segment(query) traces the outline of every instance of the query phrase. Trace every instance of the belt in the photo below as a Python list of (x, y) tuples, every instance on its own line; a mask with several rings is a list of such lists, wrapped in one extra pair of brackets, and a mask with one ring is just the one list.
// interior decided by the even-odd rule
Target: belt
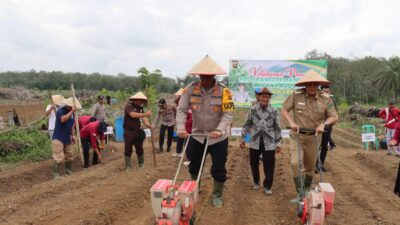
[(315, 135), (316, 132), (307, 132), (301, 131), (298, 133), (305, 135)]

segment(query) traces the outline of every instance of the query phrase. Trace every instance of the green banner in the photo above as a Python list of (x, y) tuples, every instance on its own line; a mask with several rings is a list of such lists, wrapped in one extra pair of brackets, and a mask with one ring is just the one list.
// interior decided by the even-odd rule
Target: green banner
[(280, 108), (287, 97), (296, 89), (295, 84), (304, 74), (310, 70), (314, 70), (327, 79), (327, 60), (242, 60), (238, 60), (234, 59), (230, 60), (229, 81), (229, 88), (232, 89), (234, 102), (236, 107), (250, 107), (255, 100), (255, 89), (260, 88), (267, 87), (273, 94), (271, 101), (272, 107)]

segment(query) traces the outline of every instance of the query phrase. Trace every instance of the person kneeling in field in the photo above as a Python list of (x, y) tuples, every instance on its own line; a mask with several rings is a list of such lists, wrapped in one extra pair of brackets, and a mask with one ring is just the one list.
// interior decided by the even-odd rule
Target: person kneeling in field
[[(265, 178), (263, 182), (264, 192), (267, 196), (272, 194), (271, 188), (273, 181), (275, 162), (275, 153), (281, 151), (280, 143), (282, 139), (281, 134), (281, 130), (279, 124), (279, 116), (277, 110), (269, 104), (272, 94), (267, 87), (255, 91), (257, 102), (254, 106), (252, 106), (242, 130), (242, 137), (244, 138), (251, 131), (250, 154), (250, 162), (253, 179), (253, 189), (256, 190), (260, 188), (259, 159), (261, 154), (262, 156), (263, 166)], [(243, 139), (240, 145), (241, 148), (245, 148), (245, 143)]]
[[(92, 165), (95, 165), (102, 161), (102, 156), (100, 150), (105, 147), (104, 146), (104, 142), (105, 138), (104, 134), (107, 130), (107, 126), (108, 126), (105, 122), (95, 121), (87, 124), (80, 132), (81, 142), (83, 150), (84, 162), (84, 168), (88, 168), (89, 166), (89, 152), (90, 146), (94, 149)], [(101, 142), (100, 146), (98, 146), (97, 139), (99, 137)]]

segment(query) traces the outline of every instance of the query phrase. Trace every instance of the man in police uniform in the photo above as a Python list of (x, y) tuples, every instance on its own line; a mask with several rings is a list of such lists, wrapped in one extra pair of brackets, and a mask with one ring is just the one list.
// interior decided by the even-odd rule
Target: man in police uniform
[[(318, 150), (315, 141), (315, 135), (319, 136), (316, 140), (321, 140), (320, 135), (324, 130), (326, 126), (329, 126), (337, 122), (338, 116), (333, 103), (329, 95), (322, 93), (318, 88), (319, 85), (329, 84), (329, 81), (324, 78), (314, 71), (310, 70), (294, 85), (299, 86), (304, 86), (305, 88), (295, 92), (288, 97), (285, 101), (282, 108), (282, 115), (289, 123), (292, 131), (290, 135), (290, 151), (291, 165), (294, 177), (295, 186), (298, 193), (302, 192), (301, 187), (304, 186), (307, 192), (309, 190), (312, 182), (312, 176), (313, 170), (317, 161), (317, 154)], [(304, 179), (299, 176), (298, 166), (299, 166), (298, 150), (302, 152), (303, 169)], [(315, 129), (315, 132), (305, 132), (299, 131), (299, 128)], [(299, 195), (290, 202), (294, 204), (299, 203), (300, 197)], [(293, 118), (290, 117), (289, 111), (293, 110)], [(297, 139), (300, 142), (298, 146)]]
[[(216, 207), (222, 207), (222, 194), (227, 172), (225, 165), (227, 160), (228, 139), (227, 132), (227, 126), (231, 123), (233, 116), (233, 103), (231, 93), (229, 89), (214, 79), (215, 75), (225, 74), (225, 71), (219, 66), (207, 55), (187, 73), (200, 76), (200, 82), (194, 82), (185, 87), (177, 109), (177, 130), (179, 138), (186, 138), (188, 134), (185, 128), (185, 124), (189, 107), (192, 111), (193, 119), (192, 134), (208, 134), (210, 138), (208, 149), (212, 159), (211, 173), (214, 179), (212, 204)], [(197, 179), (200, 168), (201, 161), (205, 148), (205, 139), (200, 137), (193, 137), (190, 140), (187, 151), (188, 158), (192, 159), (189, 165), (189, 171), (193, 180)]]

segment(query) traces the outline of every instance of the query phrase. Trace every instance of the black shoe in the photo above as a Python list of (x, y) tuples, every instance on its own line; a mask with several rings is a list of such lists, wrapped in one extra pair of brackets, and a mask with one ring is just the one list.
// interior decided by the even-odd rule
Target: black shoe
[(328, 170), (324, 167), (322, 167), (322, 171), (324, 172), (328, 172)]
[(84, 165), (83, 168), (87, 169), (88, 167), (89, 169), (89, 165)]

